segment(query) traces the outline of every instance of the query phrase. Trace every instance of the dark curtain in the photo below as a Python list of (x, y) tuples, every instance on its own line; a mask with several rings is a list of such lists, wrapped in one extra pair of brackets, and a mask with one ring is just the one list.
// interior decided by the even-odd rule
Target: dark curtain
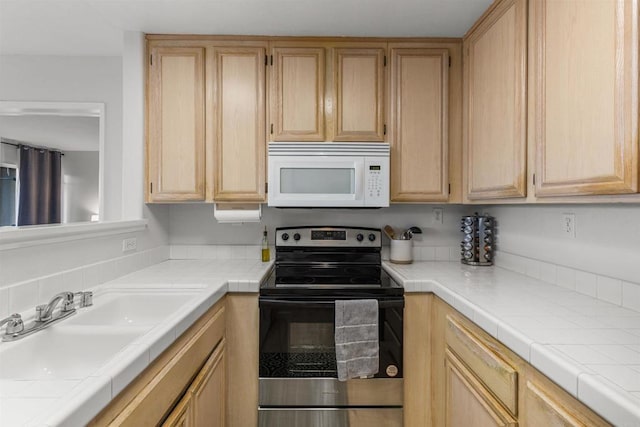
[(61, 222), (61, 152), (31, 147), (22, 145), (20, 149), (19, 190), (18, 225), (52, 224)]

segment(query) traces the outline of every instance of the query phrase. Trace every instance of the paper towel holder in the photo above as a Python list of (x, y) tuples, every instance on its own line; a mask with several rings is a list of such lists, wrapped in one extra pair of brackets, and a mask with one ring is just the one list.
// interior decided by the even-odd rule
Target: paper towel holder
[(214, 216), (218, 223), (229, 224), (255, 223), (261, 221), (262, 211), (262, 204), (258, 203), (253, 204), (249, 203), (214, 203)]

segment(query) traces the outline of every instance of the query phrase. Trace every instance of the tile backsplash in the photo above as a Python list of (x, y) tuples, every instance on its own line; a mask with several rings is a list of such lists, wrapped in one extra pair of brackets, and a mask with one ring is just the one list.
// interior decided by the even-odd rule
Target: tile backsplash
[(498, 251), (495, 261), (496, 266), (517, 272), (533, 278), (563, 287), (586, 295), (636, 311), (640, 311), (640, 284), (597, 274), (514, 254), (502, 251)]
[[(636, 310), (640, 310), (640, 229), (640, 206), (633, 204), (598, 204), (594, 205), (526, 205), (486, 206), (481, 210), (496, 217), (496, 265), (503, 267), (609, 302)], [(575, 217), (575, 236), (566, 233), (563, 227), (563, 216), (572, 213)]]
[(165, 260), (169, 258), (169, 246), (158, 246), (153, 248), (135, 253), (90, 264), (81, 267), (64, 270), (48, 275), (32, 278), (28, 280), (11, 284), (0, 289), (0, 318), (7, 317), (10, 313), (27, 311), (39, 304), (45, 303), (54, 295), (63, 291), (70, 291), (75, 292), (98, 285)]
[[(170, 245), (170, 259), (206, 259), (217, 260), (238, 259), (257, 260), (261, 259), (261, 245)], [(445, 246), (426, 246), (415, 244), (413, 248), (413, 259), (416, 261), (459, 261), (459, 247)], [(389, 247), (383, 245), (381, 255), (383, 260), (389, 260)], [(271, 245), (270, 250), (272, 260), (275, 254), (275, 248)]]

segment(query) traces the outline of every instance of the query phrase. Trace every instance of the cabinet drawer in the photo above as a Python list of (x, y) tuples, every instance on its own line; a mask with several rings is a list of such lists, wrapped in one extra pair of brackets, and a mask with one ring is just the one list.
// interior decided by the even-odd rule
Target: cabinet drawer
[(137, 394), (109, 425), (114, 426), (154, 426), (159, 424), (170, 410), (181, 397), (192, 380), (201, 368), (215, 347), (223, 339), (225, 328), (225, 319), (224, 308), (221, 308), (197, 330), (177, 352)]
[(485, 342), (468, 329), (457, 319), (448, 315), (446, 319), (446, 329), (445, 334), (446, 344), (486, 387), (513, 415), (517, 415), (517, 404), (518, 374), (516, 370)]

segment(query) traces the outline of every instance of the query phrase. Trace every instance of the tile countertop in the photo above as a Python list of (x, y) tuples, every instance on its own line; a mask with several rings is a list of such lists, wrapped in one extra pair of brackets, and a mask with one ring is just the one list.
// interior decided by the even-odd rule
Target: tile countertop
[[(616, 426), (640, 427), (640, 312), (632, 311), (553, 285), (496, 267), (467, 267), (455, 262), (420, 262), (409, 265), (397, 265), (384, 262), (384, 269), (409, 292), (433, 292)], [(56, 426), (86, 424), (121, 390), (198, 318), (227, 292), (258, 292), (259, 284), (271, 269), (273, 264), (249, 261), (171, 260), (149, 267), (95, 288), (97, 301), (101, 293), (116, 290), (156, 289), (197, 290), (197, 295), (177, 311), (127, 346), (104, 366), (87, 378), (56, 381), (0, 381), (0, 425)]]
[[(258, 292), (260, 283), (271, 270), (272, 264), (258, 261), (240, 260), (213, 261), (209, 260), (170, 260), (141, 270), (94, 288), (94, 302), (97, 304), (102, 295), (107, 295), (111, 292), (133, 292), (137, 290), (182, 291), (193, 292), (193, 296), (175, 312), (155, 325), (122, 349), (107, 363), (87, 377), (58, 380), (0, 380), (0, 426), (38, 426), (85, 425), (159, 355), (165, 349), (203, 314), (228, 292)], [(0, 363), (6, 366), (9, 362), (2, 359), (2, 346), (6, 343), (0, 343)], [(24, 339), (33, 339), (36, 335)], [(56, 324), (48, 329), (56, 328)]]
[(571, 394), (616, 426), (640, 427), (640, 313), (557, 286), (497, 267), (469, 267), (456, 262), (419, 262), (409, 265), (400, 265), (384, 262), (384, 268), (394, 279), (405, 287), (405, 292), (433, 292), (543, 373)]

